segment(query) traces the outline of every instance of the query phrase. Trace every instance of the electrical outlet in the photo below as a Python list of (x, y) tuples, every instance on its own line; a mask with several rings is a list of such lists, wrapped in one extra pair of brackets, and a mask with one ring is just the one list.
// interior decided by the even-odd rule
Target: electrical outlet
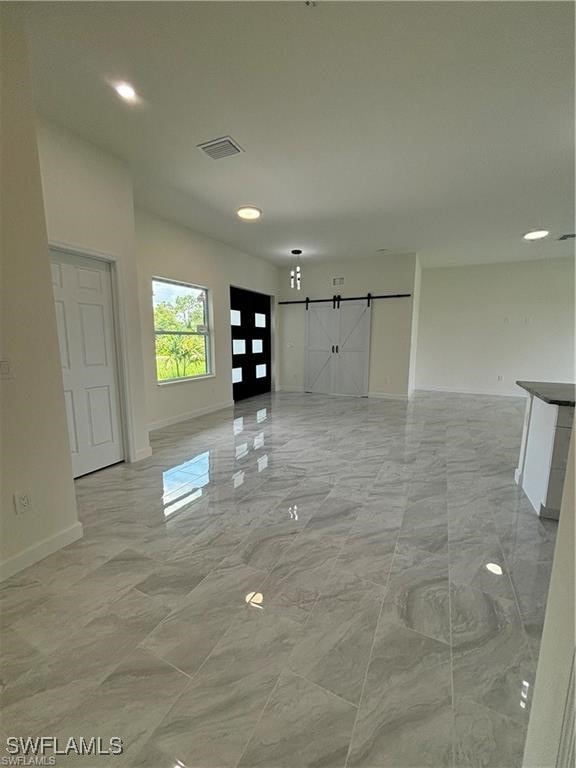
[(15, 514), (20, 515), (27, 512), (30, 512), (32, 508), (32, 502), (31, 497), (29, 492), (14, 492), (14, 502)]
[(497, 378), (498, 381), (501, 382), (503, 381), (503, 377), (502, 375), (498, 375)]

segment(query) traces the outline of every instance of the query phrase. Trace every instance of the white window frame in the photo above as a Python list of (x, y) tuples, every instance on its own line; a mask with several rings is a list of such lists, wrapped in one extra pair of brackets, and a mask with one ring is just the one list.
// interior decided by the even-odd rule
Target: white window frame
[[(214, 347), (213, 330), (211, 321), (212, 313), (211, 291), (207, 287), (165, 277), (153, 276), (151, 281), (152, 291), (152, 315), (154, 343), (153, 348), (154, 366), (156, 382), (158, 387), (213, 377), (215, 376), (214, 367)], [(204, 292), (206, 297), (205, 304), (205, 332), (191, 331), (158, 331), (155, 325), (153, 295), (155, 282), (159, 282), (174, 286), (180, 286), (197, 290)], [(162, 335), (203, 336), (205, 340), (207, 373), (201, 374), (195, 374), (167, 379), (159, 380), (156, 356), (156, 337)]]

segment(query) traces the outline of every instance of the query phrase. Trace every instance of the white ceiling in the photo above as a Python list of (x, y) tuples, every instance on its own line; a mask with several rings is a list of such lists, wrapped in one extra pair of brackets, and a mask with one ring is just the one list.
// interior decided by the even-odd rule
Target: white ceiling
[[(280, 264), (288, 261), (290, 248), (303, 248), (306, 257), (340, 259), (375, 255), (381, 247), (394, 253), (419, 252), (425, 265), (478, 263), (570, 255), (573, 243), (557, 243), (556, 236), (573, 231), (574, 129), (573, 4), (558, 2), (320, 2), (312, 9), (303, 2), (146, 2), (32, 3), (27, 5), (37, 106), (41, 113), (131, 163), (137, 203), (206, 234)], [(246, 151), (240, 155), (214, 162), (195, 147), (199, 143), (229, 133)], [(118, 79), (131, 81), (144, 100), (133, 108), (120, 101), (108, 83)], [(240, 223), (234, 212), (242, 203), (256, 203), (265, 213), (257, 224)], [(553, 239), (526, 245), (521, 233), (534, 228), (551, 229)]]

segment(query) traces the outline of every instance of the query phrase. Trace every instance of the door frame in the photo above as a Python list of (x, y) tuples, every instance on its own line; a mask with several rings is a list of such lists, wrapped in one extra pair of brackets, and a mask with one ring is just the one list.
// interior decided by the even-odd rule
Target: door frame
[(105, 254), (87, 248), (71, 246), (56, 241), (48, 240), (49, 252), (61, 253), (68, 256), (86, 258), (107, 263), (110, 269), (113, 327), (113, 333), (115, 345), (115, 364), (117, 379), (122, 451), (124, 461), (136, 461), (136, 450), (133, 432), (133, 427), (128, 398), (129, 386), (128, 388), (129, 376), (126, 351), (128, 347), (126, 331), (126, 324), (123, 311), (125, 291), (124, 291), (117, 257), (111, 254)]

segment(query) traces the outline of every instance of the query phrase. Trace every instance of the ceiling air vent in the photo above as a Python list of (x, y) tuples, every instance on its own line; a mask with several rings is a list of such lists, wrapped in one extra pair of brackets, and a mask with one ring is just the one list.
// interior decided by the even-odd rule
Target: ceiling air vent
[(215, 160), (239, 154), (244, 151), (236, 141), (229, 136), (218, 138), (196, 145), (202, 150), (211, 158)]
[(565, 234), (558, 238), (559, 241), (563, 241), (572, 239), (576, 239), (576, 234), (572, 233), (568, 233), (570, 234)]
[(344, 284), (344, 278), (342, 277), (334, 277), (332, 283), (333, 281), (333, 286), (340, 286)]

